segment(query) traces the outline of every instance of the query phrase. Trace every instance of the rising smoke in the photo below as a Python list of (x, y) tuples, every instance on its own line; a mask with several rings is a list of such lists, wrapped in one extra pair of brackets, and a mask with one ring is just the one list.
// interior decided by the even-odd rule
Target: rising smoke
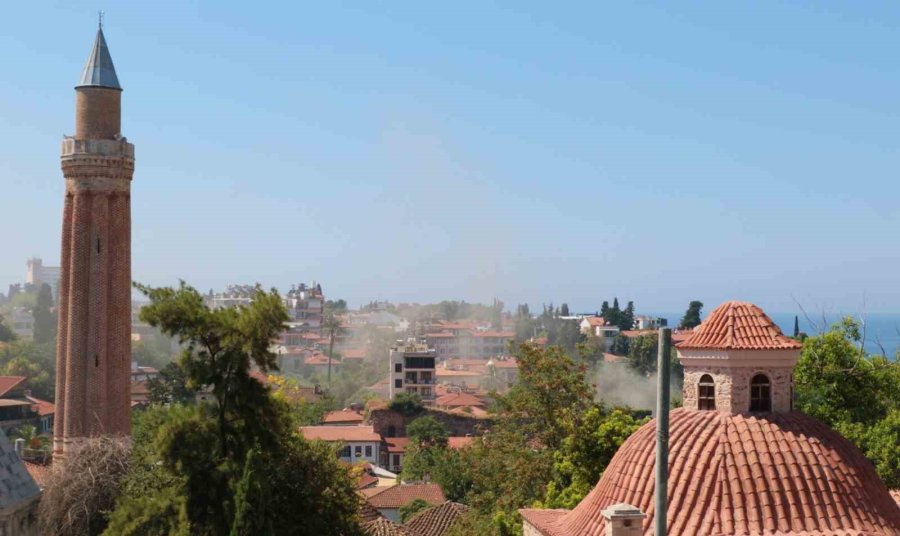
[[(608, 363), (600, 366), (594, 374), (592, 380), (596, 387), (597, 397), (610, 406), (627, 406), (637, 410), (655, 410), (657, 385), (657, 374), (642, 376), (629, 367), (626, 363)], [(672, 399), (681, 400), (682, 382), (680, 378), (671, 377), (670, 390)]]

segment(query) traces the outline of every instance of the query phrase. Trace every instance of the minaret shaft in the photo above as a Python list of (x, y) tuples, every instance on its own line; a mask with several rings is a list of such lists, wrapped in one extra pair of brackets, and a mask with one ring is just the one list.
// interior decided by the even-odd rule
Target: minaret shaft
[(56, 413), (53, 450), (63, 454), (77, 439), (105, 434), (122, 435), (130, 433), (131, 295), (130, 185), (134, 167), (134, 147), (120, 136), (121, 92), (102, 33), (98, 32), (94, 48), (76, 91), (76, 136), (63, 140), (61, 161), (66, 183), (66, 194), (63, 215), (57, 351)]

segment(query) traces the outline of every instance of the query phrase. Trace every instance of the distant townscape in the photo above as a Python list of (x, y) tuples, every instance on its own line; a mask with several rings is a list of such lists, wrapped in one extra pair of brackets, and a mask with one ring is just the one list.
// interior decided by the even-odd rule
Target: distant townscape
[(369, 302), (354, 308), (328, 287), (328, 274), (298, 274), (298, 283), (280, 291), (249, 281), (205, 291), (188, 284), (156, 288), (131, 279), (131, 183), (135, 168), (135, 146), (121, 134), (122, 91), (101, 25), (77, 86), (75, 134), (63, 138), (61, 160), (66, 185), (62, 223), (60, 267), (45, 265), (41, 258), (25, 259), (25, 277), (0, 296), (0, 536), (53, 535), (110, 535), (540, 536), (895, 535), (900, 533), (900, 372), (899, 356), (867, 347), (865, 326), (850, 316), (816, 333), (802, 333), (798, 316), (787, 333), (755, 304), (736, 300), (708, 306), (686, 295), (684, 313), (675, 319), (641, 313), (640, 304), (613, 296), (597, 297), (595, 312), (576, 312), (562, 301), (532, 310), (528, 304), (474, 303), (449, 299), (436, 303)]

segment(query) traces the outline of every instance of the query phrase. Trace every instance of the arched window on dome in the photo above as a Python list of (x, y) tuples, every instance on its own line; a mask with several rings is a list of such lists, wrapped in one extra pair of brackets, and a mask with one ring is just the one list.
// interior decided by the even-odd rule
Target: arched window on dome
[(750, 388), (750, 412), (770, 412), (772, 407), (771, 398), (771, 386), (769, 378), (764, 374), (757, 374), (752, 378)]
[(701, 375), (698, 385), (698, 410), (716, 410), (715, 399), (715, 384), (712, 376), (708, 374)]

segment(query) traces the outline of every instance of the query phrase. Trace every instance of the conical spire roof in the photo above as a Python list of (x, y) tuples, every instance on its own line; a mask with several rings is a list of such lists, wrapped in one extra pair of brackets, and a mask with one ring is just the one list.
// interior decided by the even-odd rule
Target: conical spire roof
[(88, 86), (109, 88), (121, 90), (110, 53), (101, 27), (99, 28), (90, 55), (82, 73), (80, 80), (76, 88)]

